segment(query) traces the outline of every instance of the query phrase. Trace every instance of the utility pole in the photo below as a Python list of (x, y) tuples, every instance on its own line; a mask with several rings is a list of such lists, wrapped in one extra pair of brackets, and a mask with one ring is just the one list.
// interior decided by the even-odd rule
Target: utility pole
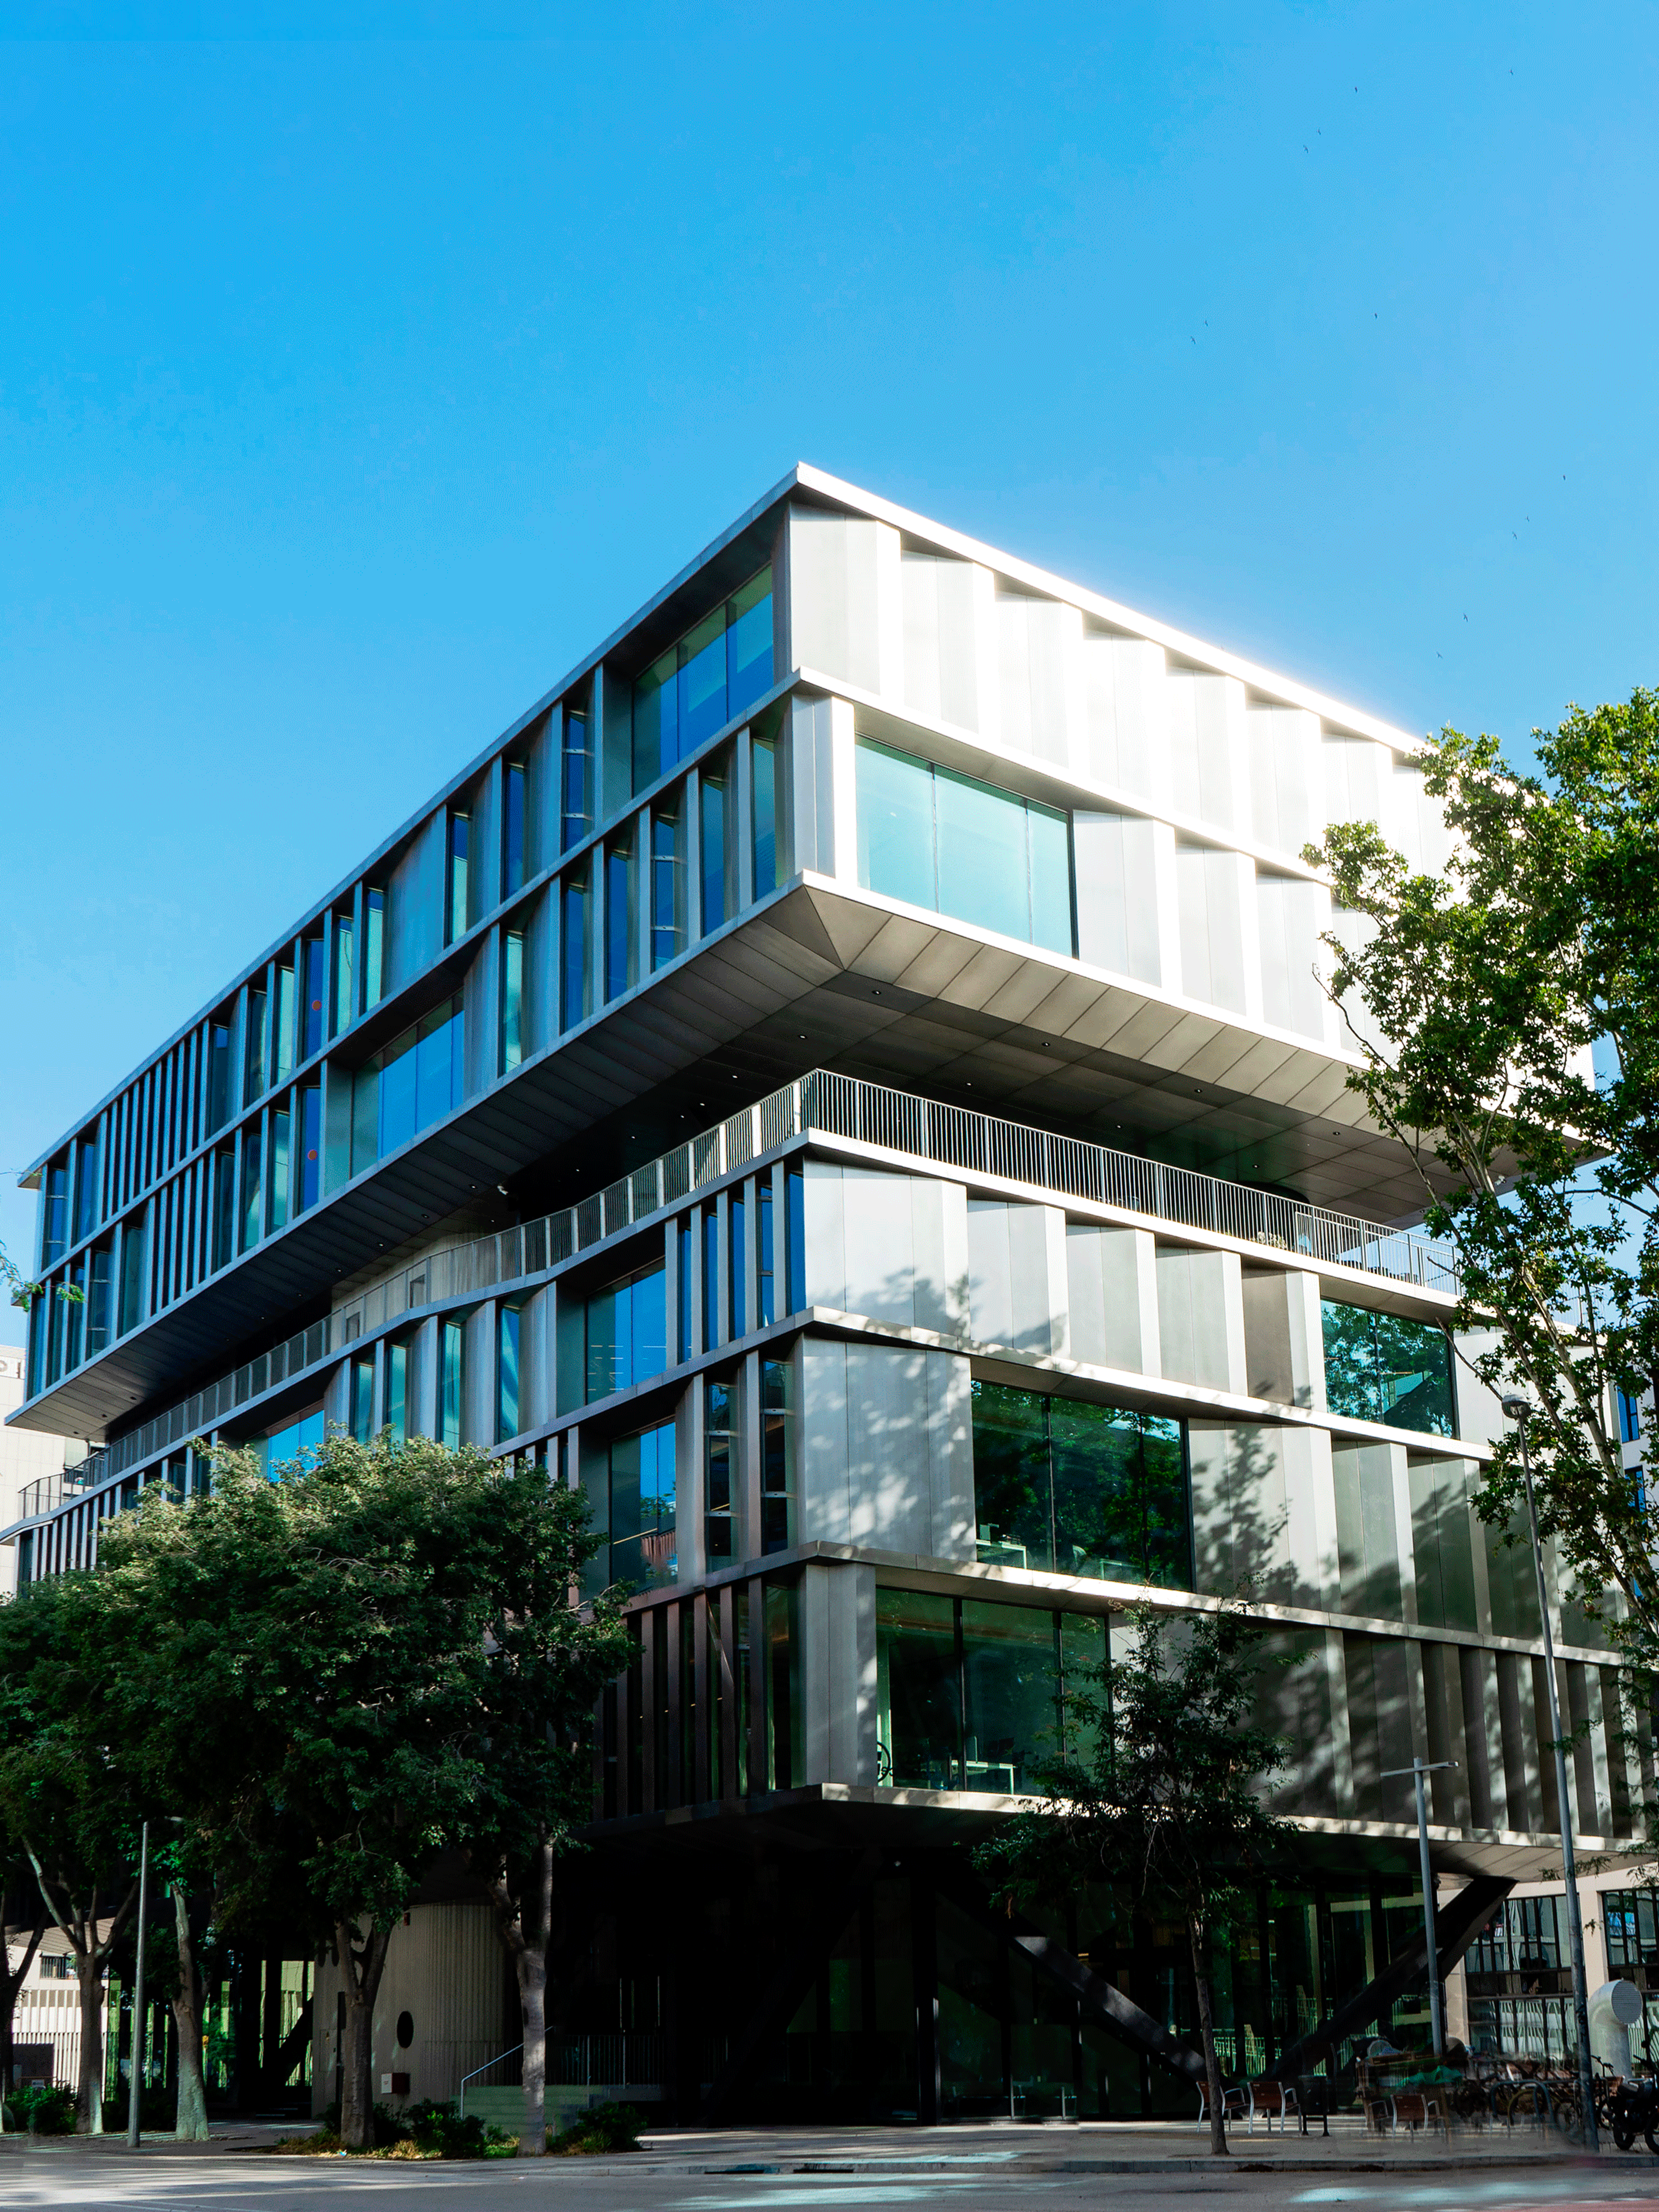
[(1425, 1929), (1427, 1954), (1432, 2045), (1436, 2061), (1443, 2060), (1445, 2050), (1443, 1991), (1438, 1971), (1434, 1877), (1430, 1861), (1425, 1777), (1433, 1771), (1455, 1769), (1457, 1761), (1426, 1762), (1415, 1758), (1410, 1769), (1384, 1771), (1381, 1778), (1392, 1778), (1408, 1774), (1413, 1778), (1419, 1832)]
[(1565, 1747), (1561, 1728), (1550, 1612), (1529, 1459), (1528, 1424), (1533, 1407), (1528, 1399), (1516, 1394), (1502, 1400), (1502, 1412), (1517, 1425), (1522, 1449), (1523, 1477), (1536, 1576), (1545, 1656), (1549, 1719), (1553, 1742), (1578, 2053), (1579, 2092), (1586, 2148), (1600, 2149), (1594, 2099), (1588, 2014), (1588, 1990)]

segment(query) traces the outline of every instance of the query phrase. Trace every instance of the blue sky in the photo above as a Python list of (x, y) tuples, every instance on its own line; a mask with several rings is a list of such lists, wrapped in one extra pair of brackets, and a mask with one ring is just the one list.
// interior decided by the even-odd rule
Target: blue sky
[[(1399, 720), (1492, 729), (1519, 748), (1532, 724), (1659, 678), (1653, 562), (1658, 67), (1650, 9), (1427, 6), (645, 8), (32, 8), (0, 3), (0, 1169), (21, 1167), (792, 462), (804, 458)], [(33, 1204), (0, 1181), (0, 1237), (26, 1250)]]

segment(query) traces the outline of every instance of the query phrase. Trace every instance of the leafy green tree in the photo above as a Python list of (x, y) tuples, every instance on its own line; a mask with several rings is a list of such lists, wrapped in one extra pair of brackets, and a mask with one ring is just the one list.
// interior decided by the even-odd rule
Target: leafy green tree
[[(1332, 985), (1365, 1059), (1349, 1083), (1417, 1164), (1430, 1231), (1455, 1245), (1462, 1276), (1455, 1328), (1477, 1334), (1469, 1364), (1495, 1391), (1522, 1390), (1537, 1407), (1530, 1433), (1542, 1536), (1553, 1539), (1587, 1612), (1602, 1615), (1635, 1665), (1659, 1662), (1659, 1601), (1652, 1571), (1652, 1432), (1645, 1474), (1626, 1470), (1615, 1393), (1650, 1395), (1659, 1353), (1659, 694), (1638, 689), (1627, 702), (1571, 712), (1556, 731), (1534, 732), (1541, 775), (1522, 774), (1502, 759), (1496, 739), (1443, 730), (1425, 757), (1425, 781), (1456, 836), (1443, 874), (1415, 873), (1370, 823), (1337, 825), (1307, 857), (1329, 869), (1340, 911)], [(1506, 1527), (1522, 1503), (1518, 1439), (1503, 1438), (1477, 1499), (1483, 1519)], [(1599, 1046), (1611, 1064), (1598, 1081), (1590, 1055)]]
[(471, 1447), (454, 1453), (427, 1439), (363, 1445), (337, 1434), (282, 1482), (270, 1482), (250, 1454), (215, 1452), (213, 1494), (181, 1506), (158, 1494), (108, 1530), (100, 1558), (125, 1620), (142, 1626), (152, 1653), (142, 1754), (155, 1786), (184, 1817), (217, 1882), (216, 1913), (228, 1937), (296, 1881), (319, 1944), (331, 1943), (346, 1988), (341, 2136), (353, 2148), (372, 2142), (372, 2020), (392, 1934), (438, 1852), (470, 1846), (507, 1943), (545, 1961), (543, 1871), (569, 1840), (580, 1746), (598, 1684), (620, 1663), (613, 1607), (576, 1610), (574, 1584), (586, 1552), (580, 1499), (549, 1488), (544, 1471), (508, 1469)]
[[(0, 1813), (0, 2098), (14, 2081), (14, 2016), (20, 1995), (52, 1920), (20, 1839), (9, 1832)], [(16, 1966), (13, 1966), (11, 1945), (15, 1937), (19, 1945)]]
[(74, 1574), (44, 1581), (0, 1609), (0, 1820), (18, 1838), (41, 1901), (68, 1942), (76, 1971), (81, 2034), (76, 2127), (80, 2133), (100, 2133), (104, 2075), (103, 1990), (108, 1960), (137, 1903), (133, 1771), (125, 1761), (119, 1735), (109, 1726), (101, 1593), (93, 1575)]
[(1256, 1719), (1263, 1653), (1246, 1604), (1232, 1601), (1214, 1610), (1173, 1615), (1145, 1607), (1119, 1616), (1132, 1634), (1121, 1655), (1084, 1670), (1082, 1688), (1067, 1700), (1067, 1741), (1077, 1748), (1039, 1770), (1046, 1802), (1018, 1815), (975, 1853), (975, 1865), (1004, 1899), (1049, 1910), (1098, 1881), (1127, 1889), (1143, 1911), (1175, 1917), (1187, 1934), (1205, 2065), (1212, 2154), (1227, 2154), (1212, 1997), (1212, 1961), (1235, 1923), (1255, 1911), (1247, 1879), (1289, 1847), (1296, 1832), (1263, 1803), (1264, 1789), (1288, 1761), (1285, 1745)]

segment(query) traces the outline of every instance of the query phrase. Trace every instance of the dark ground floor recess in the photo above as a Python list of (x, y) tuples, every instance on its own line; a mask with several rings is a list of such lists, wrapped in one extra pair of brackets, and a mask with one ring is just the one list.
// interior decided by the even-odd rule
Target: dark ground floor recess
[[(936, 2120), (1066, 2113), (1087, 2118), (1192, 2117), (1196, 2102), (1189, 2073), (1101, 2014), (1064, 1977), (1076, 1965), (1123, 1995), (1164, 2034), (1195, 2051), (1199, 2030), (1186, 1935), (1103, 1887), (1047, 1920), (1016, 1921), (994, 1905), (970, 1860), (985, 1824), (971, 1816), (815, 1803), (805, 1791), (763, 1814), (609, 1824), (567, 1877), (562, 1939), (550, 1973), (550, 2079), (605, 2051), (633, 2082), (654, 2087), (676, 2118), (726, 2123)], [(1223, 2066), (1231, 2074), (1266, 2072), (1408, 1953), (1422, 1932), (1420, 1885), (1404, 1853), (1336, 1856), (1322, 1854), (1246, 1887), (1248, 1901), (1218, 1960), (1213, 1998)], [(1375, 2014), (1401, 2045), (1429, 2039), (1427, 1982), (1420, 1964), (1382, 1995)], [(1358, 2021), (1348, 2021), (1324, 2066), (1350, 2078)]]

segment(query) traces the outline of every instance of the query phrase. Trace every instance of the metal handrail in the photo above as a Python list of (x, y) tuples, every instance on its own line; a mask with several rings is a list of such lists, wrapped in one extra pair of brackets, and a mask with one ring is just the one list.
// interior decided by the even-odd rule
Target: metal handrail
[(465, 2118), (465, 2094), (467, 2083), (523, 2050), (522, 2040), (520, 2045), (514, 2045), (463, 2077), (459, 2085), (458, 2114), (460, 2118)]
[(112, 1443), (78, 1486), (83, 1489), (210, 1428), (252, 1397), (320, 1364), (404, 1313), (534, 1276), (651, 1215), (676, 1205), (791, 1139), (817, 1132), (898, 1154), (1345, 1267), (1418, 1288), (1457, 1294), (1460, 1277), (1453, 1255), (1419, 1236), (1220, 1178), (823, 1070), (813, 1070), (570, 1207), (419, 1259), (370, 1285), (331, 1315)]

